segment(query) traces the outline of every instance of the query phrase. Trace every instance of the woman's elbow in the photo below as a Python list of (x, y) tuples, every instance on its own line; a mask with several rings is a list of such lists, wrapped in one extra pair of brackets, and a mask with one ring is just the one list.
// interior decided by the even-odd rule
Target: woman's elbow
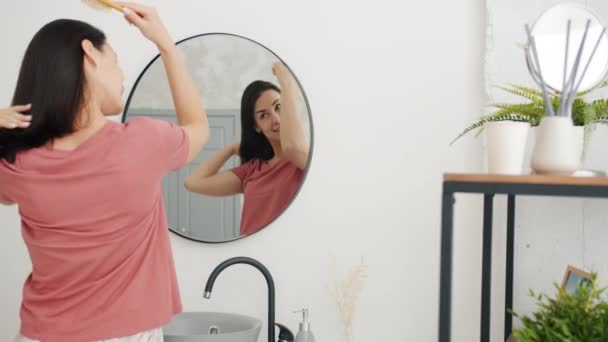
[(186, 177), (183, 184), (185, 189), (188, 191), (193, 192), (195, 191), (196, 185), (192, 177)]

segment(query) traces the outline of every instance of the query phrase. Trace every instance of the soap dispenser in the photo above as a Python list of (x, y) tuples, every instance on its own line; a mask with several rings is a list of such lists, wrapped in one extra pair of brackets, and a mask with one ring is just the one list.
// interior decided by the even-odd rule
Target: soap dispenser
[(285, 326), (281, 324), (277, 323), (274, 324), (279, 328), (279, 333), (277, 342), (294, 342), (294, 337), (292, 332)]
[(303, 320), (299, 325), (299, 330), (296, 336), (295, 342), (316, 342), (310, 326), (308, 309), (303, 309), (294, 312), (296, 313), (301, 312), (303, 316)]

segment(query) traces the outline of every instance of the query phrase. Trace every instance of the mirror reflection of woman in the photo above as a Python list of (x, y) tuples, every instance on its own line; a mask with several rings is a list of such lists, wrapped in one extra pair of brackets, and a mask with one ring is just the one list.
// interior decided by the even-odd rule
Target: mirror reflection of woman
[[(269, 82), (257, 81), (250, 84), (244, 91), (241, 102), (241, 141), (227, 146), (205, 161), (185, 180), (185, 187), (192, 192), (212, 196), (227, 196), (242, 193), (244, 197), (240, 229), (240, 235), (249, 235), (262, 229), (282, 212), (296, 193), (302, 181), (309, 157), (309, 145), (305, 137), (304, 128), (296, 108), (296, 92), (299, 88), (288, 68), (281, 63), (273, 64), (272, 70), (278, 81), (279, 87)], [(220, 172), (223, 165), (234, 155), (240, 156), (241, 166)]]

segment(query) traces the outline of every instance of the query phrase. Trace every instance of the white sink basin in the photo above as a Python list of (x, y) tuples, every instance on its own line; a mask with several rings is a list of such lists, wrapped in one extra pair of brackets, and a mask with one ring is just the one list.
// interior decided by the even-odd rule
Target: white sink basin
[(164, 342), (258, 342), (262, 322), (258, 319), (248, 316), (226, 313), (202, 312), (183, 312), (173, 317), (172, 321), (163, 327)]

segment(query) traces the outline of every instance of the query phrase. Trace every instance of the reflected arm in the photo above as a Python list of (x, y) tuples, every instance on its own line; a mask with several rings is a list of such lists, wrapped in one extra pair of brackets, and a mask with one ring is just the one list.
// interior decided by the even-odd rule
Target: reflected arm
[(231, 171), (226, 171), (218, 172), (221, 168), (232, 156), (236, 154), (239, 144), (230, 144), (216, 153), (212, 157), (207, 160), (203, 161), (195, 171), (185, 179), (184, 186), (188, 191), (211, 196), (225, 196), (237, 194), (242, 192), (241, 180)]
[(280, 137), (283, 156), (290, 160), (299, 168), (304, 170), (307, 166), (309, 155), (309, 146), (306, 142), (304, 128), (296, 108), (296, 96), (297, 84), (289, 74), (289, 79), (283, 80), (280, 79), (281, 85), (281, 122)]

